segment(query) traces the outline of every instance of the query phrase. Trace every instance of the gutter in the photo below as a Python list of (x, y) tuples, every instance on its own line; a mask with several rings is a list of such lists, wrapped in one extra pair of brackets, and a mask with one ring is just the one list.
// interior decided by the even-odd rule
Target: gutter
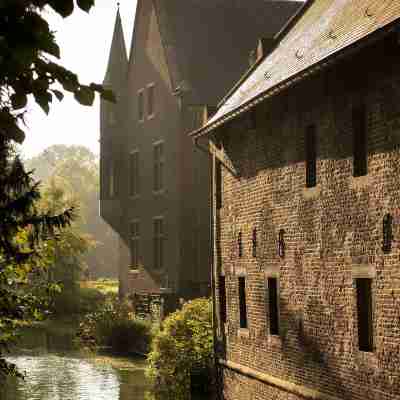
[(189, 136), (193, 138), (199, 138), (218, 128), (220, 126), (244, 113), (254, 107), (259, 103), (275, 95), (292, 86), (307, 77), (314, 75), (346, 57), (355, 53), (368, 45), (376, 42), (394, 31), (399, 20), (399, 18), (388, 25), (373, 32), (356, 42), (338, 52), (332, 54), (315, 64), (305, 69), (290, 77), (266, 91), (251, 99), (237, 108), (220, 117), (220, 118), (209, 125), (205, 125), (201, 128), (190, 133)]

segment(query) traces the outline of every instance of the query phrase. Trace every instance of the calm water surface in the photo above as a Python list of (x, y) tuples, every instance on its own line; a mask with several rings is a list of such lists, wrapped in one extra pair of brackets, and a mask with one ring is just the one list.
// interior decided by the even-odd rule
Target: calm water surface
[(16, 364), (21, 372), (26, 374), (25, 381), (10, 378), (5, 387), (0, 387), (0, 400), (143, 400), (147, 397), (145, 393), (149, 391), (149, 384), (144, 375), (145, 361), (141, 359), (130, 359), (108, 356), (85, 356), (74, 350), (72, 344), (73, 330), (67, 330), (58, 327), (49, 333), (46, 329), (38, 329), (27, 335), (17, 354), (11, 356), (7, 359)]

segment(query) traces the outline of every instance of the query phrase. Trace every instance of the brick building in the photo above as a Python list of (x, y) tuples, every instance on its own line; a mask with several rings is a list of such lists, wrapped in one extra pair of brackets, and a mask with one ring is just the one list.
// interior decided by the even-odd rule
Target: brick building
[(214, 116), (201, 128), (191, 133), (198, 147), (206, 145), (213, 151), (213, 224), (216, 339), (224, 398), (228, 400), (311, 399), (400, 399), (400, 30), (400, 1), (338, 0), (309, 0), (276, 37), (274, 46), (237, 84), (225, 98)]
[[(116, 92), (119, 99), (117, 105), (101, 104), (101, 215), (120, 236), (120, 295), (134, 293), (146, 295), (168, 292), (178, 297), (191, 298), (209, 293), (210, 238), (210, 187), (209, 156), (193, 148), (186, 132), (202, 125), (204, 105), (215, 106), (218, 101), (248, 67), (250, 54), (259, 38), (272, 37), (298, 8), (299, 2), (254, 0), (251, 9), (236, 0), (201, 1), (195, 0), (138, 0), (131, 48), (129, 58), (126, 54), (119, 12), (117, 16), (106, 76), (104, 82)], [(245, 30), (237, 29), (240, 23)]]

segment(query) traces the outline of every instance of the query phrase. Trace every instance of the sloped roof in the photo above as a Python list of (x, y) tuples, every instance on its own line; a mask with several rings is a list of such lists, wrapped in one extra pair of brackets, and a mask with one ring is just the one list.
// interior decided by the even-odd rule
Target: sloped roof
[(294, 1), (245, 0), (153, 0), (156, 8), (161, 32), (174, 87), (179, 87), (184, 90), (189, 89), (188, 94), (194, 102), (205, 104), (216, 105), (226, 92), (248, 68), (250, 52), (255, 49), (258, 39), (274, 36), (294, 13), (302, 3)]
[(308, 0), (292, 25), (284, 35), (275, 49), (247, 76), (242, 80), (226, 98), (216, 114), (208, 121), (206, 125), (191, 135), (199, 136), (214, 129), (219, 125), (251, 107), (260, 101), (277, 91), (278, 87), (289, 84), (293, 79), (300, 79), (302, 73), (310, 72), (311, 68), (327, 61), (341, 52), (381, 29), (396, 21), (400, 16), (400, 1), (396, 0)]

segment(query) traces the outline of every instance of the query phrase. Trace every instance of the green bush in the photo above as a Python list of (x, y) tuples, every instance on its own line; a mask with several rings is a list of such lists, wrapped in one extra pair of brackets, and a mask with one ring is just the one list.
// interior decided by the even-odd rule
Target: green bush
[(52, 307), (52, 313), (58, 318), (68, 316), (76, 316), (85, 314), (95, 311), (103, 305), (105, 301), (105, 295), (96, 289), (74, 287), (72, 288), (65, 288), (59, 293), (55, 295)]
[(187, 399), (192, 388), (201, 385), (203, 389), (210, 390), (213, 385), (213, 341), (211, 303), (210, 299), (200, 298), (184, 304), (181, 310), (175, 312), (165, 319), (159, 332), (154, 337), (148, 359), (149, 364), (147, 375), (152, 379), (156, 394), (164, 399)]
[(149, 350), (152, 336), (152, 326), (150, 322), (135, 318), (128, 303), (119, 301), (117, 296), (109, 294), (106, 299), (102, 307), (97, 311), (87, 314), (80, 324), (78, 334), (82, 344), (86, 347), (94, 348), (103, 347), (110, 347), (113, 351), (126, 353), (133, 352), (147, 354)]

